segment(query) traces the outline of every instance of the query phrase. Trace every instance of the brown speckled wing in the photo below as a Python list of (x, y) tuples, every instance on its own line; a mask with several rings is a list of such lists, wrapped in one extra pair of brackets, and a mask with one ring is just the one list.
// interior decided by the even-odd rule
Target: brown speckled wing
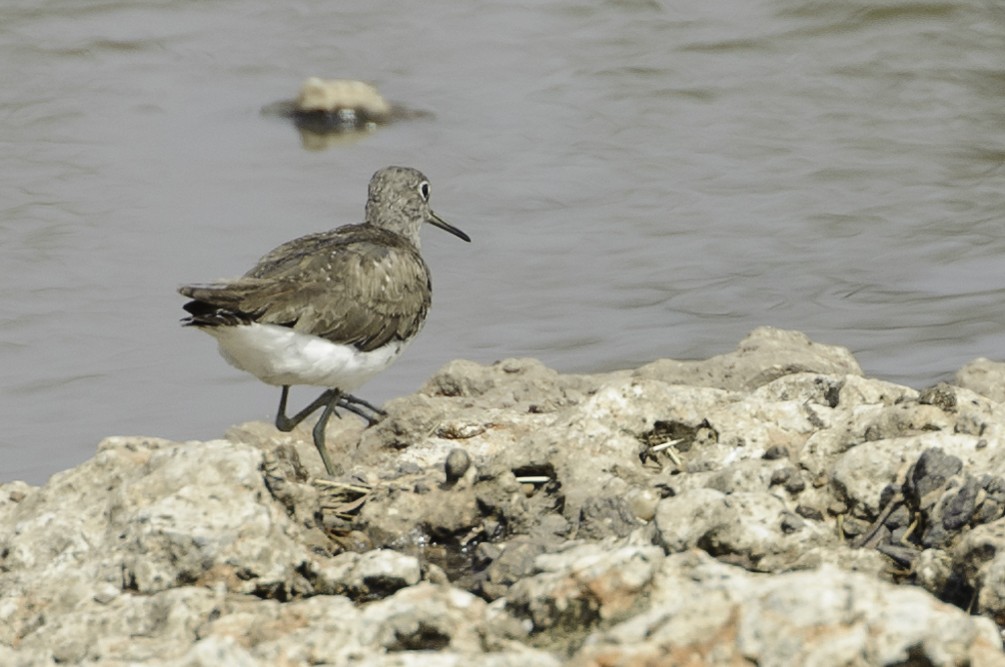
[(219, 324), (234, 324), (224, 316), (231, 315), (235, 320), (284, 325), (368, 352), (393, 341), (409, 339), (419, 331), (429, 309), (431, 293), (428, 269), (416, 249), (399, 235), (368, 226), (355, 225), (296, 239), (278, 247), (266, 255), (242, 278), (228, 284), (182, 287), (180, 292), (196, 301), (185, 306), (195, 317), (212, 309)]

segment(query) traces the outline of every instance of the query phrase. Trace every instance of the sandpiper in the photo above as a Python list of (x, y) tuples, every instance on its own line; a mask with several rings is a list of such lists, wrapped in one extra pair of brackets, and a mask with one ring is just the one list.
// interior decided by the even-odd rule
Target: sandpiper
[[(338, 406), (366, 416), (359, 406), (380, 411), (349, 394), (391, 364), (421, 329), (431, 303), (430, 272), (420, 253), (420, 227), (425, 221), (470, 242), (468, 235), (435, 215), (429, 205), (430, 185), (425, 176), (415, 169), (391, 166), (375, 172), (369, 184), (364, 223), (309, 235), (284, 243), (261, 258), (244, 276), (231, 282), (185, 285), (178, 292), (192, 300), (183, 306), (190, 315), (182, 320), (184, 325), (197, 327), (217, 338), (220, 353), (228, 363), (282, 389), (275, 426), (288, 432), (318, 409), (324, 407), (312, 436), (329, 475), (336, 474), (325, 447), (325, 426)], [(290, 385), (308, 385), (328, 388), (314, 401), (292, 417), (285, 416)]]

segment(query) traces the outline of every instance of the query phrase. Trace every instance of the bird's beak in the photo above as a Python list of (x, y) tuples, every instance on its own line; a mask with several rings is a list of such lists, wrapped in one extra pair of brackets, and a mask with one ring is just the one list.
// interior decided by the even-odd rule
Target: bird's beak
[(464, 232), (448, 223), (431, 211), (430, 212), (430, 216), (428, 221), (432, 224), (462, 239), (467, 242), (471, 241), (470, 237)]

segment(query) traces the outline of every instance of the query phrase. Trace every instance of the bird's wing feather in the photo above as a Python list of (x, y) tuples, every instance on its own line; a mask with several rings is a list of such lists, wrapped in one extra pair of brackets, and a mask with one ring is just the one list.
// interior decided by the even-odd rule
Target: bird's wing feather
[(367, 351), (397, 340), (410, 339), (421, 328), (430, 304), (430, 285), (427, 267), (414, 247), (391, 233), (391, 239), (379, 230), (357, 228), (347, 234), (342, 230), (312, 235), (280, 246), (265, 256), (246, 276), (226, 284), (185, 286), (179, 291), (195, 301), (185, 307), (191, 313), (209, 308), (225, 311), (238, 319), (285, 326)]

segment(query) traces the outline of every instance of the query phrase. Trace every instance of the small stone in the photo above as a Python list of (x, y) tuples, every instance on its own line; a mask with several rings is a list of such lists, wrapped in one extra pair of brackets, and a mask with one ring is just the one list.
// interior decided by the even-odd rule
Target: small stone
[(788, 458), (789, 454), (786, 448), (776, 445), (771, 445), (764, 453), (762, 457), (765, 460), (776, 460), (784, 458)]
[(629, 494), (628, 499), (629, 507), (636, 517), (643, 521), (650, 521), (655, 516), (656, 508), (660, 499), (660, 495), (649, 489), (645, 489)]
[(801, 493), (806, 487), (806, 482), (796, 470), (784, 484), (784, 487), (786, 491), (793, 495)]
[(968, 475), (964, 484), (955, 494), (945, 499), (942, 505), (942, 524), (948, 531), (958, 530), (968, 523), (976, 510), (976, 501), (979, 489), (976, 479)]
[(828, 505), (827, 510), (831, 515), (841, 515), (846, 514), (849, 510), (848, 506), (845, 502), (841, 501), (834, 501)]
[(319, 111), (334, 113), (349, 111), (354, 121), (358, 114), (376, 118), (386, 117), (390, 111), (390, 107), (374, 87), (364, 82), (349, 80), (327, 80), (316, 77), (311, 77), (304, 82), (297, 99), (298, 108), (304, 112)]
[(120, 588), (109, 583), (99, 586), (97, 591), (93, 594), (93, 599), (100, 604), (107, 604), (113, 600), (121, 594)]
[(796, 514), (806, 519), (817, 521), (823, 521), (824, 517), (821, 511), (813, 507), (805, 505), (798, 505), (795, 510)]
[(452, 484), (464, 476), (471, 464), (471, 459), (467, 451), (461, 448), (454, 448), (447, 456), (444, 467), (448, 484)]
[(884, 543), (877, 545), (876, 549), (881, 553), (890, 558), (901, 567), (907, 568), (911, 567), (918, 553), (916, 549), (908, 546), (904, 546), (899, 543), (899, 539), (895, 534), (889, 543)]
[(786, 483), (790, 478), (792, 472), (792, 468), (781, 468), (773, 471), (770, 480), (770, 484), (773, 486)]
[(947, 412), (954, 411), (957, 405), (957, 401), (955, 388), (946, 383), (939, 383), (922, 391), (918, 399), (921, 404), (933, 405)]
[(803, 528), (806, 524), (803, 518), (795, 514), (786, 512), (782, 515), (781, 528), (782, 532), (786, 534), (791, 534)]
[(949, 584), (952, 576), (952, 559), (945, 551), (937, 549), (927, 549), (920, 552), (914, 562), (913, 567), (917, 583), (934, 595), (941, 596)]
[(908, 527), (912, 521), (912, 515), (910, 509), (902, 504), (891, 512), (884, 522), (885, 526), (892, 530)]
[(956, 474), (962, 469), (963, 463), (959, 458), (947, 454), (938, 448), (931, 448), (922, 453), (910, 470), (905, 490), (918, 508), (928, 505), (927, 495), (943, 486), (950, 477)]

